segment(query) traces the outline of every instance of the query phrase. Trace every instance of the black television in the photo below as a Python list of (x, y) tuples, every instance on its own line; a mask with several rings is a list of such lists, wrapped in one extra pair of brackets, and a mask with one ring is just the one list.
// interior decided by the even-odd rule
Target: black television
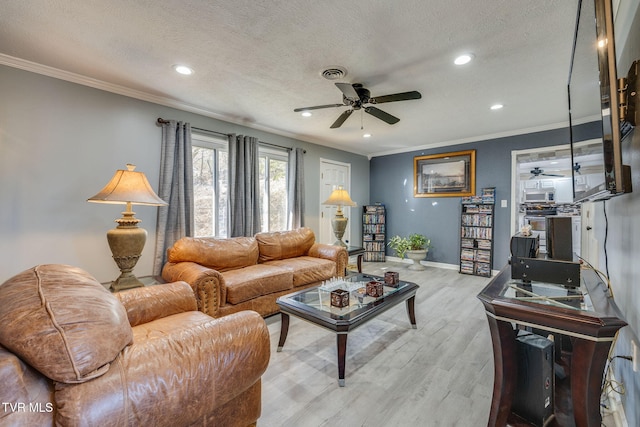
[[(573, 177), (574, 202), (602, 200), (631, 191), (630, 168), (622, 164), (622, 140), (632, 132), (634, 123), (629, 122), (624, 111), (621, 107), (621, 94), (618, 90), (619, 81), (617, 77), (613, 14), (611, 0), (579, 0), (577, 14), (568, 85), (569, 114)], [(577, 126), (590, 122), (598, 122), (598, 133), (582, 140)]]

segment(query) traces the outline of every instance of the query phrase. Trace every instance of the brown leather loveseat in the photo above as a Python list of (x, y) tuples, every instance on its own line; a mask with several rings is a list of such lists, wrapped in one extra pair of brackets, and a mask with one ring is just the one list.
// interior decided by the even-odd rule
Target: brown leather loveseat
[(269, 334), (264, 321), (258, 314), (248, 311), (216, 320), (196, 309), (196, 302), (191, 286), (182, 282), (139, 288), (112, 294), (82, 269), (61, 265), (40, 265), (15, 276), (0, 286), (0, 425), (5, 426), (253, 426), (261, 414), (261, 376), (266, 369), (270, 355)]
[(200, 310), (214, 317), (219, 317), (243, 310), (253, 310), (265, 316), (279, 312), (276, 300), (279, 296), (314, 285), (321, 281), (344, 275), (348, 257), (346, 249), (339, 246), (316, 243), (313, 231), (305, 227), (289, 231), (258, 233), (254, 237), (216, 238), (197, 238), (185, 237), (178, 240), (167, 252), (168, 261), (163, 268), (162, 277), (168, 281), (185, 281), (192, 286), (197, 297)]

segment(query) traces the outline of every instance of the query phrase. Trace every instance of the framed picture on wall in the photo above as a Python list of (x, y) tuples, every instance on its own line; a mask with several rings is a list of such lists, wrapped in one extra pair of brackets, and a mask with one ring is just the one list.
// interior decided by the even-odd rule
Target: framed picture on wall
[(414, 157), (414, 197), (462, 197), (475, 195), (475, 158), (476, 150), (468, 150), (466, 151), (452, 152), (439, 154)]

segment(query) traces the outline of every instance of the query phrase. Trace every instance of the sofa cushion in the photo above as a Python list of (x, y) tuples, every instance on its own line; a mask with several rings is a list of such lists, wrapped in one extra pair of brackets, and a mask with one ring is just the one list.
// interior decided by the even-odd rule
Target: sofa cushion
[(173, 263), (184, 262), (193, 262), (216, 270), (220, 272), (244, 267), (257, 264), (258, 260), (258, 246), (254, 237), (238, 237), (225, 239), (219, 238), (203, 238), (183, 237), (176, 242), (172, 247), (168, 249), (168, 261)]
[(263, 265), (275, 266), (290, 271), (293, 275), (293, 286), (295, 287), (304, 285), (329, 279), (336, 276), (336, 263), (331, 260), (306, 256), (281, 260), (269, 261)]
[(293, 275), (291, 271), (276, 266), (260, 265), (247, 267), (240, 269), (227, 271), (222, 273), (227, 291), (227, 302), (231, 304), (237, 304), (261, 296), (293, 288)]
[(275, 260), (286, 259), (306, 255), (315, 242), (315, 236), (312, 230), (306, 227), (304, 227), (289, 231), (260, 233), (255, 235), (259, 249), (259, 257), (258, 261), (261, 263)]
[(62, 265), (40, 265), (19, 274), (0, 285), (0, 343), (43, 374), (53, 380), (68, 383), (81, 383), (101, 375), (109, 369), (109, 365), (126, 345), (132, 343), (132, 330), (127, 318), (126, 310), (118, 300), (89, 274), (78, 268)]

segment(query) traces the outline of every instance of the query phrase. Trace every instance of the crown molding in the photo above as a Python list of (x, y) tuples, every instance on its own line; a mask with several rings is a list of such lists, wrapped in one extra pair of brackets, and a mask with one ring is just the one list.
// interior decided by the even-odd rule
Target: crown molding
[(155, 95), (123, 86), (88, 77), (83, 75), (59, 69), (38, 63), (0, 53), (0, 64), (30, 72), (77, 84), (136, 99), (197, 114), (230, 123), (310, 143), (329, 147), (343, 151), (351, 152), (364, 156), (364, 153), (346, 150), (342, 147), (328, 144), (324, 141), (306, 138), (300, 135), (255, 123), (251, 123), (244, 120), (238, 120), (210, 110), (182, 102), (171, 98)]
[(232, 118), (219, 113), (170, 98), (156, 95), (96, 79), (79, 74), (59, 69), (23, 59), (0, 53), (0, 64), (46, 76), (148, 102), (200, 115), (262, 131), (305, 142), (356, 154), (366, 156), (369, 160), (374, 157), (397, 154), (460, 144), (470, 143), (555, 129), (568, 126), (568, 122), (559, 123), (513, 131), (471, 137), (462, 139), (445, 141), (425, 145), (372, 153), (365, 153), (358, 151), (346, 149), (330, 142), (304, 136), (258, 124)]
[(561, 128), (565, 128), (569, 126), (569, 121), (552, 124), (497, 133), (476, 136), (454, 140), (444, 141), (425, 145), (386, 151), (370, 154), (370, 158), (395, 154), (398, 154), (431, 149), (442, 147), (479, 142), (508, 137), (553, 130)]

